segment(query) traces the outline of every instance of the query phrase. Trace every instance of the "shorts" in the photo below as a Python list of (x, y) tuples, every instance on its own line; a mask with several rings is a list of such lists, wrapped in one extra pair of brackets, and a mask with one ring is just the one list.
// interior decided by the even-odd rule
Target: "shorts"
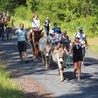
[(85, 54), (85, 47), (83, 47), (82, 50), (82, 55), (84, 58)]
[(20, 52), (26, 52), (27, 48), (27, 45), (25, 41), (20, 42), (18, 41), (17, 45), (19, 53)]
[(79, 61), (83, 61), (83, 56), (81, 55), (76, 54), (78, 55), (73, 55), (73, 61), (74, 63)]

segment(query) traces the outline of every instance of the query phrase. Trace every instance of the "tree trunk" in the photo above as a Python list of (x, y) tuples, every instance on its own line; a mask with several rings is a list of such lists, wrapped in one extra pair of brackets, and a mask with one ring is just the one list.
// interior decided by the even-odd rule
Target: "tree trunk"
[(90, 11), (89, 0), (86, 0), (86, 17), (89, 17), (91, 15)]

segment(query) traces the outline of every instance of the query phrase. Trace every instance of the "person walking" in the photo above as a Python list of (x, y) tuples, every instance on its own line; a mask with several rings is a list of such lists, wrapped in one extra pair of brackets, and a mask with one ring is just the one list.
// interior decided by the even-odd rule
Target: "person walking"
[(48, 36), (49, 34), (50, 26), (50, 22), (49, 17), (47, 17), (44, 23), (44, 27), (46, 35)]
[(83, 31), (83, 26), (80, 26), (79, 28), (79, 32), (76, 33), (74, 37), (77, 35), (81, 36), (80, 37), (80, 42), (82, 46), (82, 54), (83, 58), (82, 65), (85, 66), (84, 63), (85, 51), (86, 47), (88, 50), (88, 44), (87, 40), (86, 35)]
[(0, 13), (0, 39), (4, 40), (4, 25), (5, 27), (4, 22), (3, 15)]
[(13, 29), (14, 25), (13, 24), (13, 19), (12, 21), (11, 16), (9, 16), (7, 17), (6, 26), (6, 31), (5, 31), (7, 35), (7, 40), (12, 38)]
[(22, 22), (19, 26), (20, 28), (19, 29), (15, 31), (15, 35), (16, 33), (18, 37), (17, 47), (18, 49), (21, 62), (23, 62), (22, 53), (23, 51), (24, 55), (25, 63), (28, 63), (27, 56), (27, 46), (28, 42), (27, 37), (27, 33), (25, 29), (24, 28), (24, 24)]
[(4, 40), (4, 21), (1, 13), (0, 16), (0, 39), (3, 40)]
[(74, 74), (73, 72), (74, 79), (76, 77), (76, 73), (78, 70), (78, 76), (77, 74), (78, 80), (80, 80), (81, 68), (81, 64), (83, 60), (82, 51), (82, 44), (80, 42), (80, 36), (77, 34), (75, 37), (74, 42), (73, 42), (69, 52), (68, 54), (70, 54), (72, 52), (73, 53), (73, 57), (74, 69)]

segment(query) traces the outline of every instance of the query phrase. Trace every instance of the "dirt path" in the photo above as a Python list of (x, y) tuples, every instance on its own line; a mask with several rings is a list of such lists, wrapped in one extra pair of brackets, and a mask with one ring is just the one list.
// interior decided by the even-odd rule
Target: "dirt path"
[(45, 90), (43, 86), (37, 82), (32, 78), (30, 76), (26, 75), (27, 76), (22, 76), (18, 78), (14, 78), (14, 80), (18, 86), (23, 92), (24, 90), (24, 93), (23, 98), (25, 97), (28, 98), (55, 98), (50, 96), (52, 95), (46, 90)]
[[(75, 78), (74, 80), (72, 76), (73, 74), (73, 66), (71, 63), (72, 68), (71, 68), (66, 69), (65, 67), (64, 74), (66, 79), (64, 82), (60, 82), (60, 78), (58, 75), (57, 67), (53, 62), (51, 65), (50, 69), (46, 69), (44, 65), (42, 64), (40, 60), (36, 60), (32, 57), (31, 52), (30, 46), (28, 46), (28, 55), (29, 63), (26, 64), (19, 61), (19, 58), (16, 45), (17, 43), (16, 38), (17, 37), (13, 36), (13, 39), (8, 41), (3, 41), (1, 47), (4, 53), (3, 56), (1, 55), (5, 65), (6, 65), (6, 69), (12, 73), (12, 79), (14, 79), (21, 89), (25, 91), (25, 93), (24, 95), (28, 97), (26, 98), (51, 98), (51, 96), (58, 98), (98, 98), (98, 80), (97, 82), (98, 76), (98, 60), (88, 53), (86, 53), (85, 63), (85, 67), (84, 68), (82, 67), (81, 81), (79, 83)], [(5, 54), (7, 55), (4, 55)]]
[[(18, 61), (18, 64), (15, 64), (15, 67), (14, 65), (15, 61), (12, 65), (11, 63), (13, 62), (13, 55), (10, 55), (11, 52), (11, 54), (16, 52), (16, 47), (13, 47), (16, 45), (16, 42), (13, 40), (12, 42), (11, 40), (9, 41), (4, 40), (6, 41), (0, 42), (3, 44), (0, 44), (1, 45), (0, 50), (0, 57), (3, 61), (4, 63), (3, 67), (7, 70), (11, 72), (12, 81), (17, 85), (18, 85), (19, 88), (23, 91), (24, 91), (23, 98), (25, 97), (26, 98), (55, 98), (53, 97), (52, 97), (51, 93), (48, 92), (41, 84), (36, 81), (29, 75), (20, 75), (19, 77), (16, 75), (23, 73), (23, 70), (19, 69), (18, 68), (17, 66), (19, 63), (21, 67), (21, 64), (23, 68), (24, 66), (24, 62), (23, 64)], [(15, 44), (14, 46), (14, 41), (15, 43)], [(11, 48), (10, 46), (11, 44)]]

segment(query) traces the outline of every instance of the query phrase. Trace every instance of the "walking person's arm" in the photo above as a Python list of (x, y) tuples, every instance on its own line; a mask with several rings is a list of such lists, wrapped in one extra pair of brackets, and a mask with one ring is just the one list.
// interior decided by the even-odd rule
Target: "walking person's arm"
[(27, 31), (25, 31), (25, 37), (27, 46), (28, 44), (28, 38)]
[(68, 54), (69, 55), (72, 53), (74, 41), (70, 46), (70, 48)]

